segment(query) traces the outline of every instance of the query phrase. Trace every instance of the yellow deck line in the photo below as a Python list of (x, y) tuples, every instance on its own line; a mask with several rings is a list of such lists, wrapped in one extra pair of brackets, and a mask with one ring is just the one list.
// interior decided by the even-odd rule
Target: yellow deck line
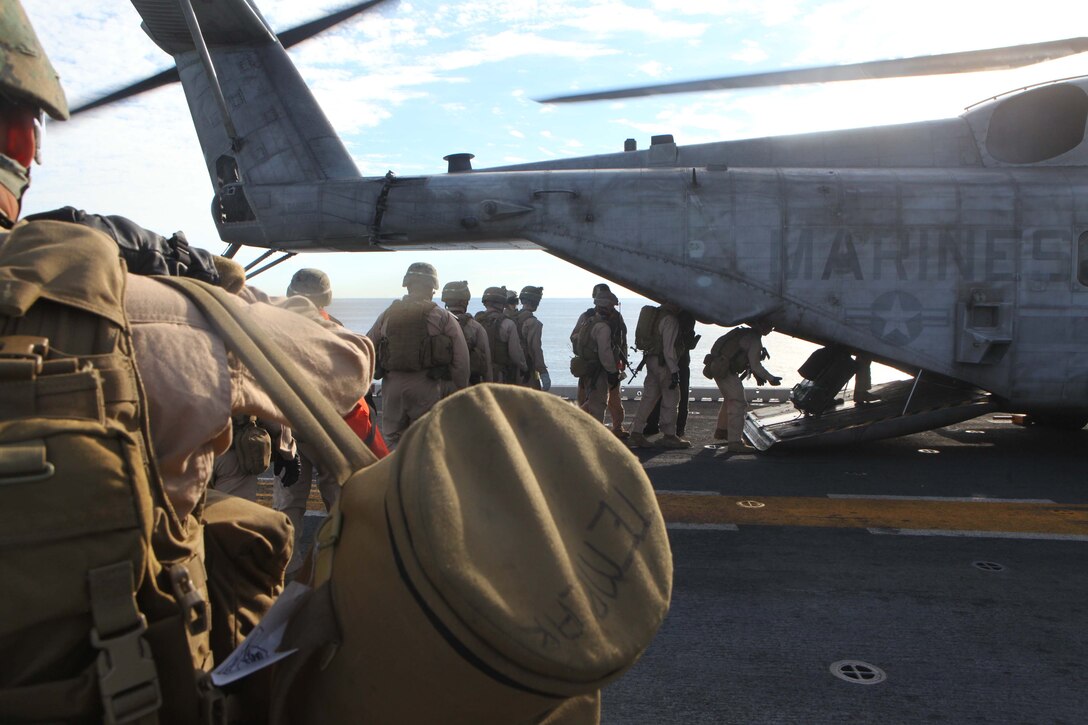
[[(734, 495), (700, 496), (659, 492), (657, 497), (666, 523), (726, 523), (742, 525), (805, 526), (817, 527), (984, 531), (1088, 535), (1088, 504), (1021, 503), (869, 499), (836, 499), (817, 497), (738, 496)], [(757, 502), (764, 506), (744, 507), (739, 502)]]

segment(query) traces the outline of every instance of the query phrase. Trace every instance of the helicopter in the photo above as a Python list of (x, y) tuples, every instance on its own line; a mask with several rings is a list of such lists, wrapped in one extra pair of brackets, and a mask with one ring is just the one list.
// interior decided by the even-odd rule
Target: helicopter
[[(1084, 132), (1088, 114), (1088, 79), (1067, 79), (991, 98), (955, 118), (840, 131), (684, 145), (662, 134), (641, 150), (632, 142), (616, 153), (473, 169), (470, 154), (450, 153), (448, 173), (440, 175), (363, 177), (267, 23), (250, 1), (224, 0), (212, 3), (132, 0), (150, 37), (175, 59), (215, 193), (211, 211), (220, 236), (234, 251), (246, 245), (274, 251), (539, 248), (653, 299), (675, 301), (703, 321), (729, 325), (765, 318), (786, 334), (823, 344), (837, 344), (905, 370), (985, 391), (990, 406), (1075, 425), (1088, 420), (1088, 214), (1078, 204), (1088, 186)], [(1006, 67), (1084, 51), (1084, 38), (970, 58), (951, 53), (940, 62), (966, 61), (969, 69)], [(920, 72), (936, 72), (922, 60)]]

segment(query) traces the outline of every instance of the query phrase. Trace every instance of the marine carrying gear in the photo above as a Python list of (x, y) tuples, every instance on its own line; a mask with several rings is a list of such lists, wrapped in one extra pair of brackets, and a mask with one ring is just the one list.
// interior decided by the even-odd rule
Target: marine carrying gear
[(393, 302), (385, 315), (381, 338), (378, 344), (378, 363), (384, 371), (416, 372), (426, 370), (444, 373), (453, 360), (453, 340), (445, 334), (431, 335), (428, 328), (427, 315), (438, 306), (432, 300), (420, 300), (402, 299)]
[(114, 241), (83, 226), (44, 221), (20, 224), (0, 245), (0, 366), (3, 376), (0, 415), (0, 577), (6, 583), (0, 603), (0, 658), (10, 665), (0, 673), (0, 721), (124, 721), (159, 710), (160, 719), (171, 722), (200, 722), (201, 698), (196, 683), (213, 662), (208, 633), (209, 614), (201, 528), (197, 521), (179, 522), (166, 496), (151, 453), (146, 405), (132, 355), (132, 342), (123, 307), (125, 275)]

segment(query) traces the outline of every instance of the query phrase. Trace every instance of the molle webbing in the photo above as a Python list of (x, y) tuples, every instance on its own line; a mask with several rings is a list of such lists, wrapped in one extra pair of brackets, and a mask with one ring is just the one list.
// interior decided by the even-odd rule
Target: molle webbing
[(596, 342), (593, 335), (593, 330), (597, 324), (608, 323), (596, 315), (588, 318), (579, 329), (576, 341), (575, 350), (576, 355), (589, 362), (600, 362), (599, 355)]
[[(0, 244), (0, 473), (0, 576), (7, 584), (0, 605), (0, 657), (13, 666), (0, 673), (0, 721), (48, 720), (149, 722), (159, 706), (160, 672), (148, 641), (144, 615), (159, 617), (172, 610), (173, 599), (158, 590), (154, 577), (153, 528), (167, 504), (150, 452), (150, 437), (123, 306), (126, 275), (114, 241), (83, 227), (55, 222), (20, 223)], [(28, 693), (33, 693), (32, 710), (25, 710)]]
[(707, 357), (707, 362), (704, 374), (712, 378), (718, 378), (728, 374), (734, 374), (744, 377), (749, 370), (749, 363), (746, 351), (741, 346), (741, 340), (744, 335), (753, 332), (750, 328), (738, 327), (716, 340)]
[(385, 316), (381, 342), (381, 366), (388, 371), (399, 371), (414, 372), (428, 369), (433, 366), (430, 357), (430, 336), (427, 323), (427, 314), (437, 306), (431, 301), (397, 300), (390, 307)]
[(466, 312), (455, 314), (464, 335), (469, 352), (470, 376), (484, 376), (489, 372), (487, 369), (487, 358), (481, 346), (481, 341), (474, 335), (470, 337), (468, 330), (469, 322), (474, 320), (473, 316)]
[(531, 374), (536, 369), (535, 361), (526, 336), (524, 328), (525, 322), (535, 317), (532, 310), (523, 310), (518, 312), (515, 319), (520, 343), (527, 363), (527, 368)]
[(489, 310), (478, 313), (477, 320), (484, 328), (488, 337), (491, 353), (492, 365), (502, 368), (508, 367), (512, 363), (507, 346), (500, 340), (499, 333), (503, 321), (508, 318), (504, 311), (493, 311)]

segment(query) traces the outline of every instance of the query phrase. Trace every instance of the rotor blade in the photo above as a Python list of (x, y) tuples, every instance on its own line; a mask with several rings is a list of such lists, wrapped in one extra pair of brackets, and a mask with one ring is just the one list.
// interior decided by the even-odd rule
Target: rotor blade
[(384, 2), (386, 0), (367, 0), (331, 14), (327, 16), (298, 26), (278, 34), (279, 39), (284, 48), (289, 48), (318, 34), (356, 15)]
[(1088, 36), (1062, 40), (990, 49), (841, 65), (760, 73), (602, 91), (540, 99), (540, 103), (565, 103), (714, 90), (751, 88), (801, 84), (962, 73), (1015, 68), (1088, 51)]
[(70, 110), (70, 116), (74, 116), (163, 86), (180, 81), (177, 69), (173, 67), (131, 85), (120, 89)]
[[(385, 1), (386, 0), (368, 0), (348, 7), (329, 15), (284, 31), (277, 36), (284, 48), (290, 48), (344, 21)], [(110, 93), (71, 110), (70, 115), (72, 116), (122, 100), (179, 81), (179, 75), (176, 68), (171, 68), (138, 82)]]

